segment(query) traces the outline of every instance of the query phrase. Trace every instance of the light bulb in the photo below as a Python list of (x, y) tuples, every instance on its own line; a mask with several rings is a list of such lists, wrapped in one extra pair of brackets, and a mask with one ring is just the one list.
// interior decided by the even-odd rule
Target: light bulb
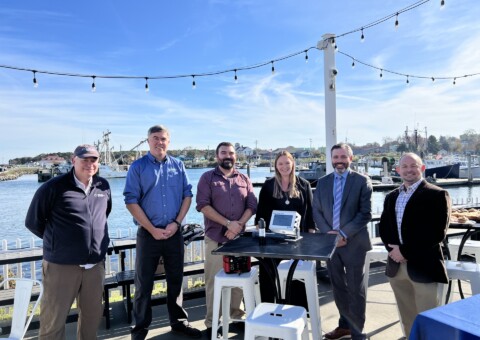
[(440, 5), (441, 7), (439, 8), (443, 9), (445, 5), (445, 1), (443, 0), (441, 0)]
[(381, 68), (380, 72), (380, 76), (379, 74), (380, 78), (383, 78), (383, 71)]
[(453, 83), (454, 86), (456, 83), (456, 78), (454, 78)]
[(149, 92), (148, 77), (146, 77), (145, 80), (146, 80), (145, 87), (145, 92), (148, 93)]
[(234, 79), (235, 83), (238, 83), (237, 71), (235, 68), (234, 73), (235, 71)]
[(355, 61), (356, 60), (352, 59), (352, 66), (351, 64), (353, 70), (354, 67), (355, 69)]
[(91, 87), (91, 92), (96, 92), (95, 76), (92, 77), (93, 81)]
[(363, 27), (361, 30), (361, 42), (363, 43), (365, 39), (364, 32), (363, 31)]
[(276, 73), (275, 72), (274, 62), (272, 60), (271, 62), (272, 65), (271, 70), (272, 74)]
[(36, 78), (36, 71), (33, 71), (33, 84), (34, 88), (38, 88), (38, 82)]
[(307, 50), (305, 50), (305, 62), (308, 63), (309, 58), (307, 52)]
[(410, 82), (409, 81), (409, 76), (407, 75), (406, 83), (408, 86)]
[(194, 77), (196, 76), (192, 75), (192, 80), (193, 78), (192, 83), (192, 89), (196, 89), (196, 83)]

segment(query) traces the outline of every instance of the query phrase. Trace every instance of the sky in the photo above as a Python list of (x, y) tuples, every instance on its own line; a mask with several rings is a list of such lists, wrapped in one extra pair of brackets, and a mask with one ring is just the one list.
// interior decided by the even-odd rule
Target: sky
[[(59, 73), (95, 75), (96, 92), (91, 91), (92, 78), (60, 76), (37, 73), (38, 88), (33, 88), (33, 72), (0, 68), (0, 163), (19, 157), (33, 157), (39, 154), (72, 151), (79, 144), (97, 142), (108, 129), (114, 151), (131, 149), (145, 138), (149, 127), (156, 124), (168, 126), (171, 136), (170, 149), (197, 148), (214, 149), (219, 142), (228, 141), (246, 146), (270, 149), (289, 146), (318, 148), (325, 145), (324, 52), (315, 48), (324, 34), (330, 33), (338, 36), (365, 26), (417, 2), (413, 0), (323, 0), (189, 0), (167, 1), (85, 0), (80, 3), (63, 1), (3, 0), (0, 10), (0, 65)], [(336, 38), (336, 108), (337, 140), (361, 145), (401, 136), (406, 128), (430, 135), (458, 136), (470, 128), (480, 132), (480, 76), (461, 77), (468, 74), (480, 73), (480, 2), (469, 0), (446, 0), (442, 10), (439, 0), (431, 0), (412, 10), (398, 14), (399, 27), (395, 29), (395, 17), (363, 31), (366, 40), (360, 41), (361, 31)], [(238, 81), (234, 82), (234, 72), (195, 78), (196, 88), (192, 89), (192, 77), (149, 80), (149, 93), (145, 91), (145, 77), (188, 75), (244, 68), (262, 63), (267, 66), (237, 72)], [(269, 62), (308, 49), (308, 64), (303, 53), (274, 63), (275, 73)], [(141, 79), (103, 79), (101, 76), (139, 76)], [(383, 72), (381, 78), (379, 68), (410, 75), (408, 86), (405, 76)], [(454, 86), (452, 79), (440, 81), (439, 77), (458, 77)], [(353, 69), (351, 60), (346, 54), (357, 60)], [(424, 76), (429, 79), (418, 79), (413, 76)], [(364, 66), (359, 61), (377, 68)]]

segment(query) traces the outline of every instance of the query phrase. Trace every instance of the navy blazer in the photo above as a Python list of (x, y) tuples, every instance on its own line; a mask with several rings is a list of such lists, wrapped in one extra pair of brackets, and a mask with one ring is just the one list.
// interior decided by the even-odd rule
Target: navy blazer
[[(401, 231), (403, 242), (400, 246), (395, 209), (396, 201), (399, 195), (399, 188), (395, 189), (386, 196), (379, 226), (380, 236), (387, 250), (392, 251), (388, 244), (398, 245), (403, 257), (407, 259), (407, 270), (410, 277), (414, 282), (429, 283), (433, 282), (448, 283), (448, 279), (441, 248), (441, 244), (445, 238), (448, 227), (451, 207), (451, 201), (447, 191), (423, 180), (410, 198), (406, 206), (402, 220)], [(400, 264), (388, 258), (386, 270), (386, 275), (393, 278), (396, 274)]]

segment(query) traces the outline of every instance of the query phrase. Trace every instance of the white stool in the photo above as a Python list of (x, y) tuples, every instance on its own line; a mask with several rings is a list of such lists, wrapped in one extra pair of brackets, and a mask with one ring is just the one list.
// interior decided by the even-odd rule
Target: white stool
[(246, 319), (245, 335), (244, 340), (255, 340), (255, 336), (263, 336), (271, 338), (280, 338), (286, 340), (308, 340), (308, 332), (306, 311), (303, 307), (268, 303), (260, 303), (255, 309)]
[[(453, 280), (457, 279), (470, 281), (472, 295), (480, 294), (480, 265), (477, 263), (458, 261), (452, 261), (446, 260), (445, 263), (447, 271), (449, 278)], [(439, 286), (443, 289), (441, 299), (441, 305), (445, 304), (445, 295), (448, 285), (446, 284), (442, 284)]]
[[(302, 280), (305, 284), (309, 314), (311, 324), (312, 336), (313, 339), (322, 339), (321, 326), (321, 322), (319, 305), (318, 294), (318, 289), (316, 271), (316, 261), (301, 261), (300, 259), (294, 272), (293, 279)], [(283, 299), (285, 298), (286, 284), (288, 273), (293, 260), (285, 260), (280, 262), (277, 268), (281, 287), (281, 294)]]
[[(239, 274), (226, 274), (222, 268), (215, 276), (214, 285), (213, 318), (212, 323), (212, 340), (216, 339), (219, 326), (219, 317), (220, 303), (221, 301), (222, 315), (222, 327), (223, 339), (228, 339), (230, 316), (231, 288), (242, 288), (243, 292), (245, 308), (247, 315), (253, 311), (256, 305), (260, 303), (260, 293), (257, 267), (252, 267), (250, 272)], [(233, 320), (236, 321), (244, 321), (242, 320)]]
[(367, 252), (364, 267), (364, 277), (365, 293), (365, 297), (367, 297), (369, 278), (369, 273), (371, 261), (386, 261), (388, 258), (388, 252), (383, 245), (379, 246), (374, 245), (371, 250)]
[[(480, 241), (471, 240), (467, 240), (464, 245), (463, 249), (463, 253), (470, 255), (474, 255), (475, 257), (476, 263), (480, 263)], [(448, 247), (450, 252), (451, 258), (454, 261), (458, 261), (458, 256), (457, 258), (459, 248), (461, 241), (461, 239), (449, 239), (448, 243)]]

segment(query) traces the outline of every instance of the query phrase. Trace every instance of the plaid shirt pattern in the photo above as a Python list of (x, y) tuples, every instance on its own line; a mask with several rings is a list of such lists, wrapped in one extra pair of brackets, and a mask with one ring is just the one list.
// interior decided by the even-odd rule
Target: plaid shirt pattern
[(401, 226), (405, 209), (408, 202), (410, 198), (418, 187), (422, 180), (421, 179), (415, 183), (407, 188), (403, 183), (399, 189), (399, 195), (396, 201), (395, 209), (397, 224), (398, 231), (400, 243), (403, 244), (403, 241), (401, 231)]

